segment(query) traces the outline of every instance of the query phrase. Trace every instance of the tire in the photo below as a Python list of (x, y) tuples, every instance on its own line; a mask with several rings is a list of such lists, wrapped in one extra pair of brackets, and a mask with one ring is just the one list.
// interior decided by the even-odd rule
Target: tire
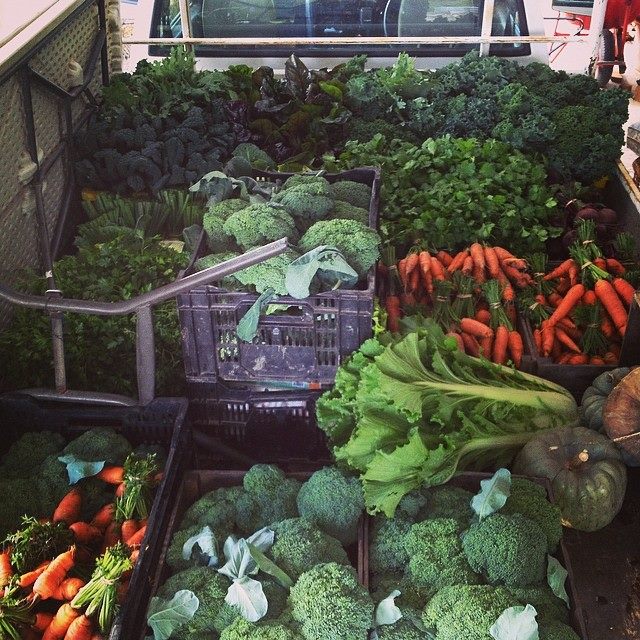
[(615, 45), (614, 36), (612, 32), (606, 29), (602, 31), (599, 42), (597, 60), (593, 72), (594, 77), (601, 88), (606, 86), (612, 77), (613, 70), (613, 66), (601, 66), (597, 65), (597, 61), (606, 61), (610, 62), (614, 61), (615, 51)]

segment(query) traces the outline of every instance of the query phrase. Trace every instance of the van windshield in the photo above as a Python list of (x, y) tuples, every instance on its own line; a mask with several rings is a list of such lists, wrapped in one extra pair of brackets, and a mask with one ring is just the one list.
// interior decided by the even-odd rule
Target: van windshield
[[(481, 31), (483, 0), (189, 0), (191, 30), (194, 37), (226, 38), (359, 37), (479, 36)], [(395, 56), (401, 50), (417, 56), (459, 56), (479, 46), (466, 44), (426, 45), (382, 45), (362, 45), (315, 46), (307, 45), (293, 48), (300, 55), (325, 56), (367, 54), (371, 56)], [(523, 4), (523, 0), (496, 0), (492, 35), (528, 35)], [(156, 0), (150, 37), (178, 37), (182, 35), (177, 0)], [(531, 55), (528, 44), (500, 44), (490, 46), (493, 55)], [(228, 55), (229, 47), (202, 46), (195, 49), (198, 56)], [(238, 45), (233, 47), (233, 55), (260, 56), (264, 54), (264, 48)], [(279, 51), (271, 50), (274, 55), (286, 55), (292, 51), (290, 47)]]

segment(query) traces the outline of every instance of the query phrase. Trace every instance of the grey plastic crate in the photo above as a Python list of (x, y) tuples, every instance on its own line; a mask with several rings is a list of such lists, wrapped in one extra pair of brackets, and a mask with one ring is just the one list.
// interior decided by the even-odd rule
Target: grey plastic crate
[[(279, 298), (278, 303), (290, 307), (287, 313), (261, 317), (256, 338), (250, 343), (241, 342), (235, 334), (238, 322), (258, 298), (256, 294), (229, 291), (213, 286), (200, 287), (177, 297), (187, 383), (214, 383), (219, 380), (250, 383), (263, 382), (289, 382), (305, 387), (332, 385), (337, 370), (343, 359), (357, 349), (372, 333), (372, 321), (375, 286), (375, 267), (368, 273), (366, 290), (340, 290), (318, 294), (303, 300), (285, 296)], [(329, 181), (352, 180), (372, 186), (369, 220), (371, 228), (377, 228), (378, 220), (380, 173), (378, 169), (360, 168), (337, 174), (324, 175)], [(293, 174), (260, 172), (264, 178), (284, 180)]]

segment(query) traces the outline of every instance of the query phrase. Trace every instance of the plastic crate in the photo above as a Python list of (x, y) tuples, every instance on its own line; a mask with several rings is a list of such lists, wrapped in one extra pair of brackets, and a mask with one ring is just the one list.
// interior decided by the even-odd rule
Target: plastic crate
[[(185, 511), (194, 501), (204, 494), (217, 488), (241, 485), (245, 471), (233, 470), (222, 471), (202, 470), (185, 472), (182, 482), (173, 493), (163, 494), (163, 500), (173, 506), (167, 518), (155, 532), (155, 554), (157, 561), (150, 569), (148, 578), (152, 585), (144, 605), (140, 607), (134, 624), (128, 626), (126, 640), (144, 640), (147, 635), (146, 613), (150, 599), (169, 576), (169, 572), (165, 565), (165, 559), (174, 531), (178, 528)], [(364, 541), (364, 525), (366, 518), (362, 517), (359, 529), (358, 542), (352, 549), (348, 549), (353, 565), (357, 568), (360, 581), (364, 583), (364, 572), (366, 548)], [(301, 481), (306, 480), (320, 465), (310, 465), (303, 471), (291, 471), (286, 474)]]
[[(315, 403), (320, 393), (308, 391), (265, 391), (231, 387), (221, 384), (203, 384), (190, 387), (190, 420), (195, 429), (250, 458), (255, 462), (280, 462), (330, 460), (324, 433), (318, 429), (315, 418)], [(224, 455), (217, 455), (200, 447), (195, 447), (195, 458), (198, 468), (212, 468), (216, 465), (225, 465)]]
[(131, 637), (126, 630), (128, 622), (134, 619), (141, 601), (147, 602), (150, 586), (149, 576), (154, 563), (154, 532), (164, 522), (171, 506), (163, 497), (175, 493), (181, 479), (189, 449), (190, 431), (184, 426), (188, 404), (185, 398), (159, 398), (144, 407), (104, 407), (40, 401), (24, 395), (13, 394), (0, 397), (0, 422), (3, 432), (1, 451), (5, 452), (23, 433), (30, 431), (47, 430), (62, 434), (69, 441), (93, 427), (110, 427), (128, 439), (134, 447), (143, 444), (161, 444), (167, 449), (167, 458), (162, 481), (158, 488), (148, 520), (147, 533), (140, 548), (139, 560), (132, 574), (127, 598), (122, 606), (109, 635), (109, 640), (127, 640)]
[[(277, 382), (281, 381), (324, 386), (332, 384), (342, 359), (357, 349), (372, 333), (372, 321), (375, 286), (375, 267), (368, 273), (366, 290), (340, 290), (318, 294), (303, 300), (285, 296), (279, 298), (278, 303), (290, 307), (286, 313), (261, 317), (256, 338), (249, 344), (237, 339), (236, 328), (240, 320), (257, 299), (255, 294), (232, 292), (213, 286), (200, 287), (178, 297), (178, 308), (181, 326), (186, 377), (188, 383), (213, 383), (220, 380), (239, 382)], [(377, 228), (378, 218), (380, 174), (378, 169), (363, 168), (324, 176), (331, 182), (350, 179), (373, 187), (368, 220), (372, 228)], [(259, 172), (260, 176), (273, 180), (284, 180), (294, 174)]]

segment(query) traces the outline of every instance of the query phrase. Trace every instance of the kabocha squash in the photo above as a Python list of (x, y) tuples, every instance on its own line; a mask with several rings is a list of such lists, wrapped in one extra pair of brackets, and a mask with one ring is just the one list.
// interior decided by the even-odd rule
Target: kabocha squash
[(547, 478), (551, 481), (555, 502), (561, 508), (563, 525), (584, 531), (595, 531), (609, 524), (621, 508), (626, 488), (626, 468), (614, 443), (604, 436), (584, 427), (570, 428), (566, 427), (542, 432), (525, 445), (516, 459), (513, 469), (514, 473)]
[(597, 431), (603, 431), (603, 410), (605, 402), (607, 398), (617, 384), (630, 372), (629, 368), (623, 367), (608, 371), (596, 377), (592, 384), (584, 393), (579, 411), (582, 425), (590, 429)]
[(623, 458), (630, 466), (640, 466), (640, 368), (636, 368), (623, 378), (612, 391), (604, 404), (603, 413), (603, 421), (605, 432), (616, 444), (622, 452)]

